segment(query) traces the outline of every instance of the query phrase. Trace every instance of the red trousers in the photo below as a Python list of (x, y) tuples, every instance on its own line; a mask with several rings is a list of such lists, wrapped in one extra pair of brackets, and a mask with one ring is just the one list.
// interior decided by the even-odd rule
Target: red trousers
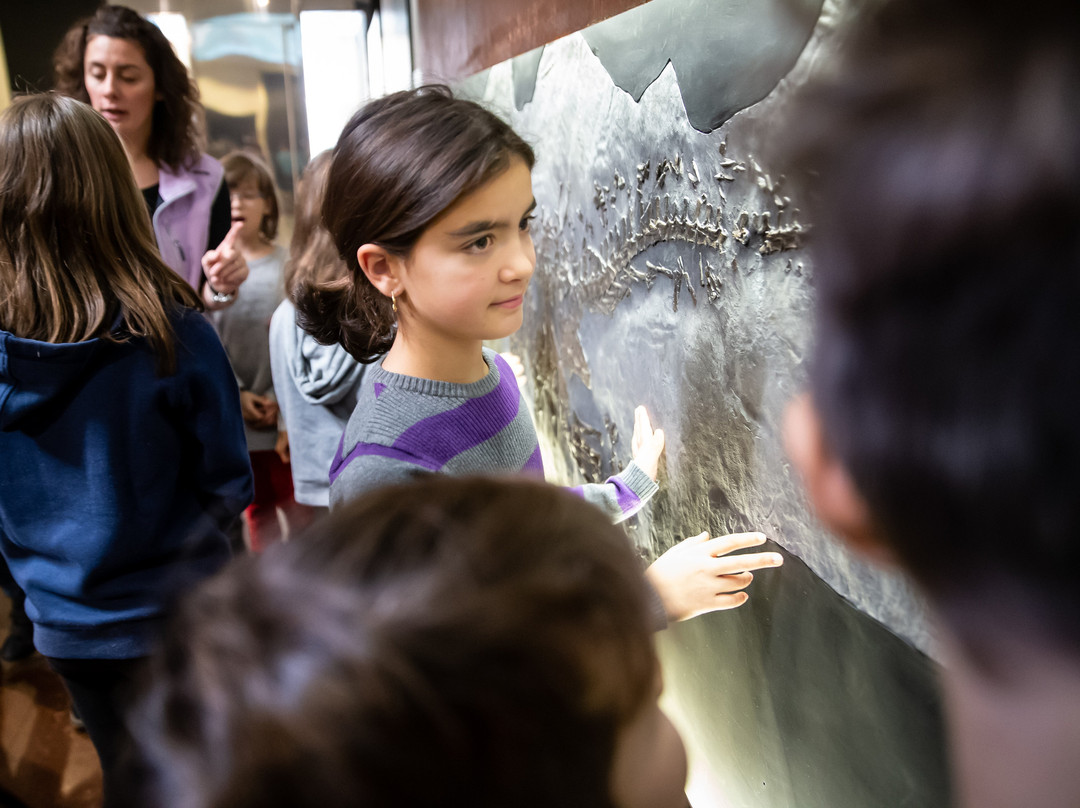
[(275, 450), (249, 452), (254, 478), (254, 500), (245, 512), (249, 533), (249, 547), (254, 552), (259, 552), (269, 545), (283, 540), (284, 536), (278, 517), (278, 509), (282, 511), (290, 536), (305, 529), (314, 519), (313, 509), (295, 502), (290, 466), (282, 461)]

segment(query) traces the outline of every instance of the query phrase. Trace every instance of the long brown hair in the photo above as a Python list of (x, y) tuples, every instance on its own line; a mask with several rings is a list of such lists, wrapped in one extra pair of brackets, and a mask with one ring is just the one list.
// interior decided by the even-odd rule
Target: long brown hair
[(351, 284), (335, 280), (325, 284), (306, 281), (298, 286), (294, 300), (300, 326), (324, 344), (339, 343), (360, 362), (372, 362), (388, 350), (393, 342), (394, 322), (390, 302), (372, 286), (357, 263), (357, 249), (364, 244), (376, 244), (395, 254), (406, 256), (431, 222), (463, 195), (473, 192), (507, 169), (515, 156), (523, 160), (531, 170), (535, 160), (532, 148), (501, 119), (477, 103), (456, 98), (446, 86), (429, 85), (375, 99), (360, 109), (345, 126), (333, 153), (322, 209), (323, 220), (351, 274)]
[(328, 150), (322, 152), (312, 159), (305, 169), (298, 186), (295, 201), (295, 222), (290, 248), (290, 256), (284, 275), (286, 292), (292, 300), (294, 291), (300, 283), (324, 288), (332, 284), (347, 285), (350, 279), (350, 274), (322, 220), (322, 203), (328, 178), (332, 152)]
[(132, 41), (140, 47), (153, 73), (156, 91), (161, 95), (153, 107), (152, 128), (147, 153), (151, 159), (176, 171), (197, 161), (201, 153), (203, 112), (197, 86), (160, 29), (130, 8), (117, 5), (102, 5), (93, 16), (76, 24), (68, 31), (54, 55), (55, 87), (57, 92), (87, 103), (89, 99), (84, 80), (84, 60), (88, 39), (98, 35)]
[[(119, 341), (133, 335), (147, 338), (159, 359), (159, 369), (169, 373), (175, 366), (175, 348), (167, 308), (170, 302), (201, 309), (196, 293), (159, 257), (145, 204), (119, 139), (107, 122), (87, 105), (53, 92), (19, 98), (0, 115), (0, 327), (19, 337), (53, 343), (76, 342), (97, 338)], [(119, 316), (119, 331), (112, 327)]]

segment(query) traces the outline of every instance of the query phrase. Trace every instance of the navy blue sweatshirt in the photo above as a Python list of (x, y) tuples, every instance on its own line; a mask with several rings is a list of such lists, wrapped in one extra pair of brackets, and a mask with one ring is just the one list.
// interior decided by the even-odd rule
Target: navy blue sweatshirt
[(178, 366), (174, 375), (158, 376), (156, 356), (141, 337), (120, 344), (96, 339), (80, 343), (54, 344), (22, 339), (0, 330), (0, 547), (14, 576), (27, 595), (27, 612), (35, 626), (34, 643), (44, 655), (62, 658), (127, 659), (147, 654), (172, 596), (216, 571), (230, 556), (225, 530), (252, 499), (252, 480), (236, 384), (227, 357), (212, 327), (199, 313), (184, 309), (173, 315)]

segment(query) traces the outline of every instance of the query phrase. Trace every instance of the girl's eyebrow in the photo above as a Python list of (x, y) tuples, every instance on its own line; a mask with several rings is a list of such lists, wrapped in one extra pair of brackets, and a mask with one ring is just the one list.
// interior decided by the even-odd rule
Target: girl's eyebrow
[[(502, 228), (504, 229), (510, 226), (508, 222), (504, 221), (483, 220), (470, 223), (459, 229), (452, 231), (447, 234), (452, 237), (465, 237), (488, 231)], [(522, 216), (528, 216), (537, 207), (535, 197)]]
[[(141, 69), (139, 65), (132, 63), (130, 64), (119, 64), (114, 66), (114, 71), (119, 72), (130, 70), (136, 70)], [(108, 68), (105, 63), (97, 61), (93, 61), (88, 64), (88, 68)]]

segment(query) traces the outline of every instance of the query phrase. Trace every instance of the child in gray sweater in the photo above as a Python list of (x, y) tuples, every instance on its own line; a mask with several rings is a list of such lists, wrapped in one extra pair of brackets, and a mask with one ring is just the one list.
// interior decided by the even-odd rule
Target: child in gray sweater
[(226, 349), (238, 383), (248, 449), (255, 478), (255, 499), (246, 512), (250, 548), (257, 551), (284, 538), (277, 511), (282, 511), (291, 530), (299, 530), (311, 521), (311, 513), (295, 503), (290, 469), (275, 450), (278, 440), (278, 407), (272, 383), (268, 333), (271, 316), (283, 297), (282, 273), (288, 253), (274, 242), (278, 223), (278, 204), (271, 174), (258, 158), (236, 151), (224, 158), (225, 180), (229, 188), (236, 247), (246, 259), (250, 272), (242, 292), (231, 306), (210, 315)]
[[(525, 299), (536, 261), (530, 230), (536, 204), (530, 183), (534, 152), (507, 124), (478, 104), (455, 98), (445, 86), (427, 86), (370, 101), (348, 122), (333, 152), (322, 210), (323, 221), (348, 269), (347, 278), (302, 284), (294, 293), (301, 325), (324, 344), (340, 344), (360, 362), (376, 363), (364, 379), (331, 470), (331, 504), (336, 506), (369, 489), (423, 473), (544, 475), (537, 436), (509, 366), (482, 343), (503, 338), (520, 329)], [(761, 545), (765, 535), (755, 532), (710, 539), (706, 532), (677, 544), (649, 567), (649, 577), (663, 600), (667, 617), (677, 619), (744, 604), (752, 570), (781, 564), (777, 552), (726, 556), (731, 550)], [(580, 487), (579, 493), (618, 521), (637, 511), (656, 491), (657, 468), (664, 444), (663, 431), (653, 430), (643, 406), (636, 409), (632, 461), (623, 472), (602, 483)]]
[[(296, 324), (296, 308), (287, 296), (274, 312), (270, 327), (270, 363), (280, 415), (279, 451), (291, 465), (295, 500), (299, 503), (325, 511), (329, 504), (329, 469), (346, 423), (355, 406), (357, 389), (368, 365), (362, 365), (338, 344), (322, 345)], [(285, 286), (289, 297), (298, 282), (325, 281), (348, 278), (348, 272), (321, 220), (321, 207), (331, 152), (322, 152), (309, 163), (299, 185), (296, 199), (295, 224), (285, 276)]]

